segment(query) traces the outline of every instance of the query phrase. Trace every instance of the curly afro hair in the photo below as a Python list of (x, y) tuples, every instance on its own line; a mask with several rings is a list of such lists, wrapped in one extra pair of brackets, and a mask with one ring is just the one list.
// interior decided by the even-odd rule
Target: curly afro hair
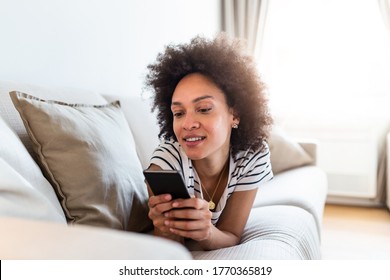
[(189, 44), (168, 45), (163, 53), (159, 53), (155, 63), (148, 65), (149, 72), (146, 77), (146, 87), (152, 89), (153, 94), (152, 105), (152, 113), (157, 109), (157, 117), (160, 128), (159, 136), (166, 140), (171, 139), (177, 140), (173, 130), (173, 115), (171, 111), (171, 102), (173, 93), (180, 80), (187, 75), (193, 73), (200, 73), (211, 79), (224, 93), (229, 107), (234, 109), (240, 119), (239, 129), (233, 129), (230, 140), (233, 157), (241, 150), (256, 149), (264, 150), (264, 142), (268, 137), (270, 128), (272, 124), (272, 118), (269, 112), (268, 103), (264, 91), (264, 85), (259, 76), (253, 58), (245, 52), (242, 42), (237, 39), (230, 39), (223, 33), (212, 40), (198, 36), (191, 40)]

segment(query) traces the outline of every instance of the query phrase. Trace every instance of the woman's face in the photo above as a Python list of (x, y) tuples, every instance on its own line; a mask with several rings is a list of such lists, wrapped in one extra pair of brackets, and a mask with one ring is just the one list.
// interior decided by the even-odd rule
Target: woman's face
[(219, 158), (224, 159), (229, 152), (231, 131), (233, 123), (238, 123), (238, 119), (233, 114), (233, 110), (228, 107), (225, 96), (216, 84), (204, 75), (198, 73), (194, 73), (186, 76), (179, 82), (174, 91), (172, 98), (171, 108), (173, 115), (173, 128), (177, 139), (190, 159), (195, 160)]

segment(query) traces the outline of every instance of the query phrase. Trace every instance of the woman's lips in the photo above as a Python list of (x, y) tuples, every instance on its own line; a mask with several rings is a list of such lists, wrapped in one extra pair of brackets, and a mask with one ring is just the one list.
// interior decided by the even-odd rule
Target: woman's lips
[(196, 136), (189, 136), (191, 137), (186, 137), (183, 139), (186, 145), (189, 146), (193, 146), (197, 145), (203, 141), (206, 137)]
[(204, 139), (206, 137), (190, 137), (183, 139), (187, 142), (194, 142), (199, 141)]

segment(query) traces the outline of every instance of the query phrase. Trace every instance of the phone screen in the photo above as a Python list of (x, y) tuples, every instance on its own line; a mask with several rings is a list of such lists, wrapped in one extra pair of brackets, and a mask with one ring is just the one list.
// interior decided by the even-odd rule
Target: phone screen
[(144, 174), (149, 186), (151, 189), (154, 195), (167, 194), (171, 194), (173, 199), (182, 198), (190, 198), (187, 188), (184, 182), (183, 177), (180, 171), (176, 170), (144, 170)]

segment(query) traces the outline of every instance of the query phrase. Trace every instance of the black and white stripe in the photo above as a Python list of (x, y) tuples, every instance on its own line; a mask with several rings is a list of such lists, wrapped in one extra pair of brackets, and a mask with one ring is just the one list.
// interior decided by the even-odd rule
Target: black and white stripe
[[(259, 187), (264, 182), (271, 180), (273, 176), (270, 160), (270, 153), (267, 145), (265, 151), (255, 151), (251, 150), (239, 152), (235, 159), (230, 158), (229, 173), (229, 178), (228, 183), (215, 211), (213, 213), (212, 221), (215, 225), (227, 202), (227, 200), (234, 192), (251, 190)], [(200, 179), (192, 165), (192, 161), (187, 157), (184, 151), (178, 143), (173, 141), (165, 141), (155, 150), (151, 159), (151, 163), (158, 165), (163, 169), (174, 169), (182, 171), (189, 192), (197, 197), (203, 198)]]

